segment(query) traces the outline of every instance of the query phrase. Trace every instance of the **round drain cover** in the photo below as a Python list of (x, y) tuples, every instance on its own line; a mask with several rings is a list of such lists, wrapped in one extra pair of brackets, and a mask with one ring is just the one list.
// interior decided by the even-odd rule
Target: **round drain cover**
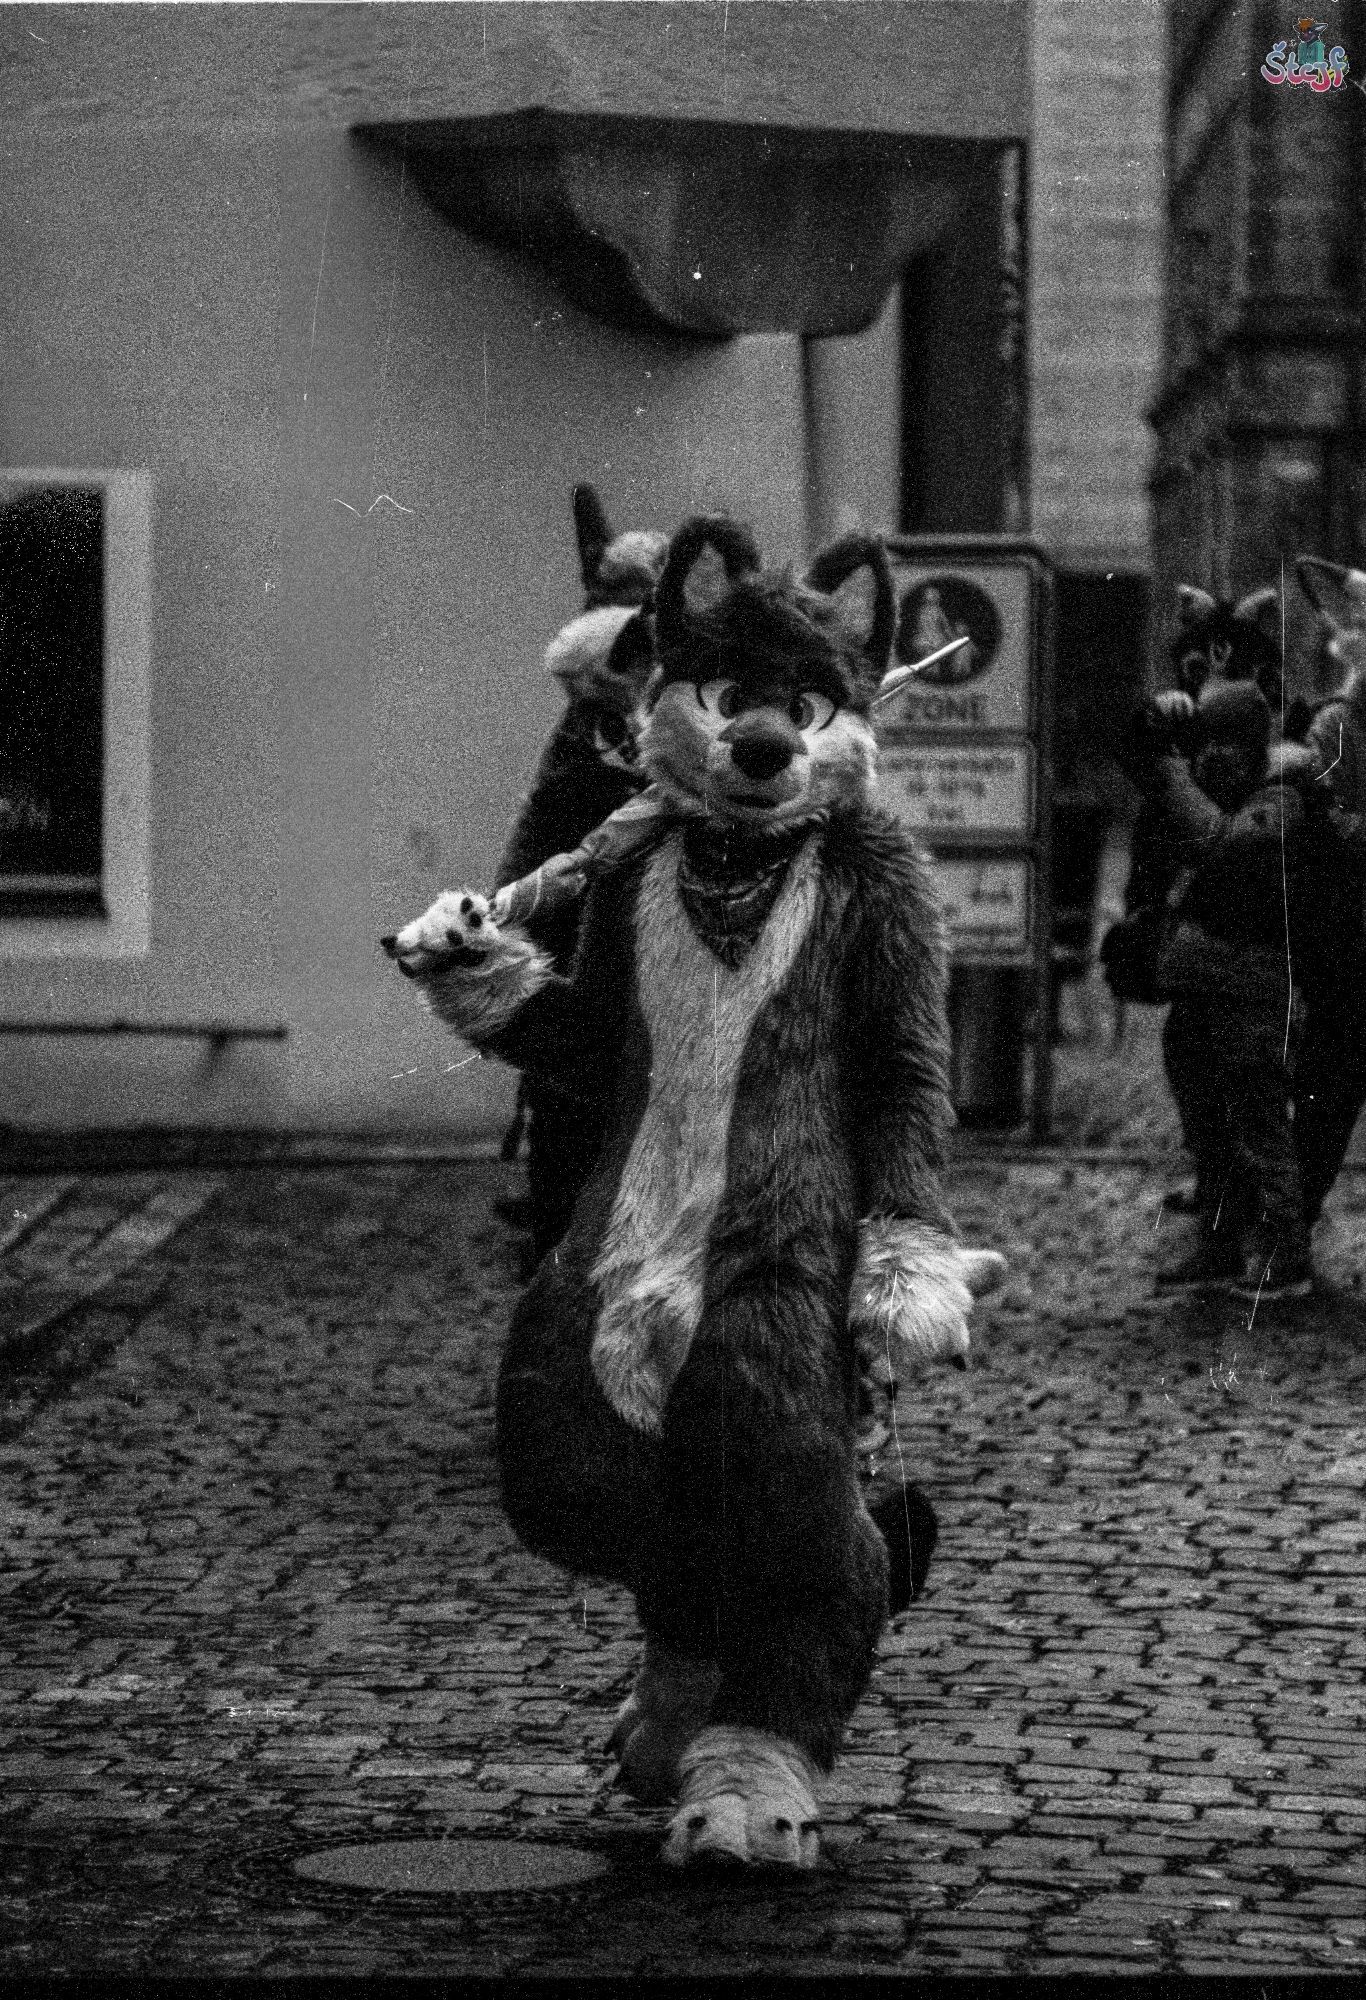
[(556, 1844), (451, 1839), (440, 1841), (392, 1841), (334, 1847), (300, 1857), (293, 1863), (296, 1872), (310, 1879), (357, 1888), (446, 1895), (534, 1892), (588, 1881), (607, 1872), (609, 1863), (597, 1853)]

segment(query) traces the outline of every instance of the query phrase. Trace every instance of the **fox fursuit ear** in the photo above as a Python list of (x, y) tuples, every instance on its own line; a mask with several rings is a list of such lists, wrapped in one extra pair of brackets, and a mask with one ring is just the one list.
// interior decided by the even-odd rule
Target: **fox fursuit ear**
[(581, 567), (582, 580), (586, 591), (591, 592), (596, 586), (603, 556), (613, 537), (607, 517), (594, 487), (586, 483), (573, 487), (572, 506)]
[(895, 609), (893, 585), (885, 548), (879, 539), (859, 532), (841, 538), (815, 558), (806, 580), (809, 587), (832, 598), (843, 626), (864, 654), (873, 675), (880, 680), (888, 664), (895, 630)]
[(1177, 597), (1178, 622), (1183, 631), (1197, 626), (1217, 610), (1217, 600), (1206, 591), (1187, 584), (1177, 584)]
[(630, 607), (608, 605), (584, 612), (567, 623), (548, 645), (544, 656), (547, 669), (561, 682), (571, 699), (592, 700), (602, 693), (601, 683), (608, 674), (612, 654), (626, 627), (639, 620), (640, 614)]
[(585, 484), (574, 487), (573, 506), (586, 610), (608, 605), (644, 606), (649, 602), (666, 553), (667, 538), (651, 530), (633, 529), (614, 536), (594, 487)]
[(707, 617), (722, 601), (736, 581), (759, 568), (758, 550), (748, 529), (724, 517), (695, 517), (678, 530), (671, 542), (656, 595), (656, 621), (662, 645), (678, 643), (692, 620)]
[(1279, 643), (1281, 610), (1279, 590), (1274, 586), (1268, 585), (1248, 593), (1236, 603), (1232, 612), (1235, 620), (1252, 626), (1264, 637), (1275, 643)]
[(1302, 589), (1320, 616), (1336, 630), (1366, 630), (1366, 572), (1317, 558), (1302, 556), (1295, 561), (1296, 575)]

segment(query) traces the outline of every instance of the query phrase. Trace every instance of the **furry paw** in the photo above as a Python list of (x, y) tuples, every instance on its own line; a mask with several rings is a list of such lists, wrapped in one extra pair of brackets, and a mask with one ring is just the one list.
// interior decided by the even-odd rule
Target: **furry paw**
[(719, 1682), (719, 1669), (710, 1662), (689, 1660), (649, 1640), (636, 1686), (619, 1711), (607, 1748), (619, 1758), (618, 1783), (643, 1803), (659, 1804), (675, 1796), (678, 1790), (680, 1757), (706, 1721)]
[(517, 925), (499, 926), (485, 897), (472, 890), (445, 891), (423, 915), (380, 943), (406, 976), (419, 982), (434, 1013), (475, 1044), (499, 1032), (550, 977), (550, 962)]
[(850, 1295), (850, 1320), (864, 1361), (892, 1380), (926, 1361), (946, 1360), (965, 1368), (970, 1348), (968, 1316), (974, 1299), (996, 1288), (1005, 1277), (1006, 1261), (998, 1252), (966, 1249), (941, 1232), (920, 1223), (875, 1217), (861, 1226), (859, 1253)]
[(486, 897), (468, 889), (443, 892), (424, 913), (397, 932), (381, 939), (382, 947), (407, 977), (421, 979), (450, 964), (476, 965), (480, 962), (494, 940), (492, 912)]
[(672, 1821), (661, 1857), (675, 1868), (706, 1863), (762, 1865), (804, 1870), (816, 1867), (819, 1855), (818, 1818), (812, 1766), (796, 1744), (752, 1728), (717, 1726), (703, 1729), (680, 1759), (681, 1804)]

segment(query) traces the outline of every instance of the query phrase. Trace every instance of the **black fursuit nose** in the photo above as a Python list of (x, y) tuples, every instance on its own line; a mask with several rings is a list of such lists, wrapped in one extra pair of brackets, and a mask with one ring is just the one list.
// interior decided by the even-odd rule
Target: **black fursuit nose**
[(382, 950), (392, 959), (397, 957), (397, 933), (392, 933), (381, 937), (379, 941)]
[(745, 777), (755, 781), (764, 781), (775, 777), (791, 763), (791, 750), (786, 744), (766, 738), (744, 738), (732, 746), (732, 763)]

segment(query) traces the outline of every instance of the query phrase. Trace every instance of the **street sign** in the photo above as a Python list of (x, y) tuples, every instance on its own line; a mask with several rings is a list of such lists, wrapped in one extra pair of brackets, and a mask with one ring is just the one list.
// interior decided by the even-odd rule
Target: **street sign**
[(954, 965), (1027, 969), (1033, 974), (1034, 1126), (1042, 1134), (1050, 1116), (1051, 1065), (1048, 1045), (1051, 923), (1048, 906), (1051, 691), (1051, 570), (1041, 551), (1012, 537), (893, 537), (888, 544), (898, 608), (893, 665), (934, 659), (877, 713), (883, 800), (932, 853)]
[(1010, 839), (1030, 837), (1034, 825), (1034, 753), (1031, 744), (931, 744), (902, 741), (884, 745), (879, 762), (883, 794), (899, 818), (929, 841), (986, 833)]
[(935, 880), (941, 897), (946, 925), (958, 957), (1011, 959), (1028, 954), (1031, 944), (1031, 863), (1013, 859), (940, 857), (935, 864)]

